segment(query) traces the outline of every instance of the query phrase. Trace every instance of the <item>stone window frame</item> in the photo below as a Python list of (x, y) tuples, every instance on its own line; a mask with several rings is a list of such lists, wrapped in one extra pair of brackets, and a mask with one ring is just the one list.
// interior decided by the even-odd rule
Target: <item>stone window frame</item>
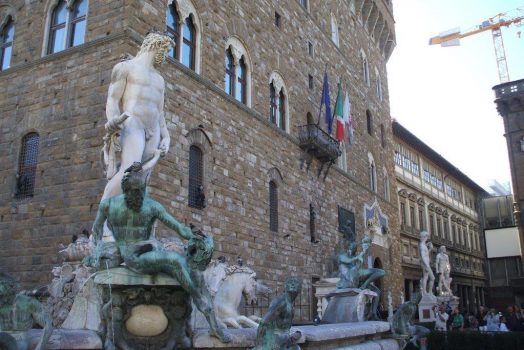
[(417, 200), (417, 207), (418, 223), (418, 227), (420, 231), (424, 230), (426, 229), (425, 210), (425, 202), (423, 197), (419, 197)]
[[(186, 21), (190, 20), (194, 28), (194, 36), (193, 45), (194, 53), (192, 56), (193, 68), (184, 64), (185, 66), (199, 74), (201, 73), (201, 49), (202, 27), (201, 21), (193, 3), (189, 0), (166, 0), (166, 20), (170, 5), (174, 5), (174, 8), (177, 13), (179, 22), (177, 27), (178, 31), (176, 38), (176, 49), (177, 51), (172, 58), (182, 63), (184, 40), (184, 29)], [(167, 28), (167, 20), (166, 22), (166, 30)]]
[(374, 69), (376, 80), (375, 82), (376, 86), (376, 94), (379, 99), (379, 101), (383, 102), (383, 92), (382, 81), (380, 73), (377, 67), (375, 65)]
[[(20, 145), (16, 177), (15, 198), (19, 199), (32, 198), (34, 195), (38, 163), (38, 157), (40, 153), (41, 137), (39, 133), (35, 130), (27, 130), (21, 138)], [(32, 154), (35, 159), (35, 164), (27, 164), (28, 144), (31, 138), (36, 136), (36, 151)], [(21, 192), (21, 187), (20, 183), (27, 174), (29, 174), (29, 189)]]
[[(283, 99), (283, 108), (284, 116), (283, 125), (278, 125), (278, 123), (274, 123), (271, 121), (271, 117), (273, 108), (271, 104), (270, 109), (270, 116), (269, 121), (287, 133), (289, 134), (290, 130), (290, 122), (288, 90), (287, 89), (282, 76), (279, 72), (273, 71), (270, 76), (269, 80), (270, 92), (272, 85), (275, 91), (275, 98), (279, 97), (278, 98), (279, 103), (275, 106), (282, 106), (282, 97)], [(272, 102), (271, 91), (270, 93), (270, 105)], [(282, 110), (280, 110), (280, 115), (282, 114)]]
[[(226, 41), (224, 53), (229, 49), (233, 57), (233, 69), (235, 72), (234, 78), (235, 84), (232, 85), (235, 86), (237, 77), (236, 68), (242, 58), (246, 70), (245, 75), (245, 102), (239, 101), (240, 103), (244, 103), (247, 107), (251, 107), (252, 101), (252, 61), (246, 49), (246, 45), (236, 36), (230, 36)], [(236, 99), (234, 89), (230, 96)]]
[(370, 82), (369, 65), (366, 53), (363, 49), (360, 49), (359, 55), (360, 57), (361, 62), (362, 76), (363, 80), (368, 87), (370, 86)]
[(310, 8), (310, 5), (309, 0), (298, 0), (299, 4), (302, 8), (308, 12), (309, 12)]
[[(41, 55), (42, 57), (58, 53), (68, 49), (74, 46), (70, 46), (71, 33), (73, 24), (71, 14), (74, 9), (74, 7), (78, 1), (86, 1), (87, 7), (84, 21), (86, 22), (85, 29), (84, 38), (83, 42), (74, 47), (84, 44), (86, 42), (87, 28), (89, 21), (89, 0), (49, 0), (47, 4), (46, 17), (44, 31), (44, 42), (43, 42)], [(49, 49), (51, 30), (52, 19), (55, 8), (59, 5), (62, 1), (66, 3), (66, 7), (67, 13), (65, 23), (65, 30), (66, 34), (64, 40), (65, 40), (65, 44), (63, 49), (57, 52), (49, 53)]]
[(368, 108), (366, 111), (366, 119), (367, 131), (368, 135), (373, 136), (374, 131), (373, 124), (373, 117), (371, 112)]
[[(269, 230), (274, 233), (279, 233), (279, 211), (280, 203), (279, 194), (281, 188), (284, 183), (283, 179), (282, 174), (278, 168), (274, 167), (269, 169), (267, 175), (268, 179), (267, 183), (268, 197), (268, 208)], [(273, 187), (275, 192), (271, 192)], [(274, 197), (276, 194), (276, 198)], [(274, 202), (276, 199), (276, 203)]]
[(340, 36), (339, 29), (340, 29), (336, 18), (334, 14), (332, 12), (331, 14), (331, 40), (338, 48), (340, 45)]
[(184, 176), (184, 187), (188, 189), (188, 199), (186, 202), (190, 208), (197, 210), (201, 210), (205, 208), (205, 204), (208, 202), (208, 198), (204, 200), (204, 205), (202, 208), (189, 205), (189, 176), (190, 158), (189, 160), (191, 146), (198, 147), (202, 154), (202, 179), (201, 183), (203, 195), (209, 192), (208, 187), (211, 182), (213, 168), (210, 161), (213, 159), (213, 147), (210, 136), (208, 134), (202, 127), (197, 127), (189, 130), (185, 137), (188, 143), (187, 157), (187, 178)]
[(383, 192), (384, 198), (385, 200), (389, 202), (390, 200), (390, 187), (389, 176), (386, 167), (383, 167), (383, 186), (384, 194)]
[(368, 168), (369, 186), (370, 190), (375, 193), (377, 192), (377, 180), (376, 163), (373, 156), (371, 152), (368, 152)]
[[(13, 55), (14, 38), (16, 30), (15, 27), (15, 22), (13, 14), (7, 13), (0, 23), (0, 71), (2, 71), (10, 68)], [(5, 53), (7, 48), (10, 48), (11, 50), (9, 57), (9, 61), (6, 67), (2, 68), (4, 64)], [(7, 29), (10, 24), (13, 30), (13, 37), (11, 41), (7, 42)]]

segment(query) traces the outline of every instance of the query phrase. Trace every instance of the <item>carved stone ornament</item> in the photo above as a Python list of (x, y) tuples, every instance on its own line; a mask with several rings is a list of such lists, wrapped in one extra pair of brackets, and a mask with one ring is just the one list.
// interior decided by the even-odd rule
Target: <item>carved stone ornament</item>
[(434, 203), (430, 203), (428, 206), (428, 210), (433, 211), (435, 210), (435, 205)]
[(276, 92), (278, 95), (283, 89), (285, 94), (286, 92), (285, 85), (282, 77), (278, 72), (274, 71), (271, 74), (270, 79), (270, 83), (272, 82)]
[(399, 195), (400, 196), (406, 198), (408, 197), (408, 193), (405, 189), (401, 189), (401, 191), (400, 189), (398, 193)]
[(425, 201), (423, 197), (419, 197), (417, 201), (418, 204), (422, 206), (426, 205), (425, 204)]
[(414, 203), (417, 199), (417, 197), (415, 193), (409, 193), (408, 198), (410, 201), (414, 201)]
[(237, 65), (239, 61), (243, 56), (244, 58), (244, 63), (250, 68), (250, 64), (248, 58), (247, 52), (242, 42), (236, 37), (229, 37), (226, 42), (226, 51), (229, 47), (233, 56), (235, 66), (236, 65)]
[(177, 8), (179, 12), (180, 16), (180, 18), (183, 22), (187, 18), (188, 18), (192, 13), (194, 17), (197, 17), (193, 14), (197, 13), (191, 1), (187, 0), (178, 0), (176, 1), (177, 5)]

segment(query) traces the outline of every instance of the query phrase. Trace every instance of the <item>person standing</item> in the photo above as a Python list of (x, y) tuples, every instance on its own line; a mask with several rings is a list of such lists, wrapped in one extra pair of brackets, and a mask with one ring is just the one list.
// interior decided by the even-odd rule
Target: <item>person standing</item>
[(458, 307), (455, 307), (455, 308), (452, 315), (451, 328), (452, 331), (456, 331), (463, 330), (464, 326), (464, 318), (460, 311)]
[(499, 328), (499, 322), (500, 315), (496, 313), (495, 309), (491, 308), (487, 315), (483, 318), (486, 322), (486, 330), (489, 331), (497, 331)]
[(444, 304), (439, 306), (435, 306), (434, 308), (436, 324), (435, 322), (435, 328), (437, 331), (441, 331), (445, 332), (447, 329), (447, 322), (450, 316), (446, 313)]

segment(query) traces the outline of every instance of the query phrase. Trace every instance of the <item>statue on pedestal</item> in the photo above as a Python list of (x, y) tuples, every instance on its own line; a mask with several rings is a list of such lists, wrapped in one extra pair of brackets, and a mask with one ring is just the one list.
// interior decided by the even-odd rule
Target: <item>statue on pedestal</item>
[[(207, 319), (210, 327), (210, 333), (224, 342), (230, 342), (230, 336), (218, 327), (210, 295), (205, 285), (202, 274), (211, 259), (213, 251), (213, 240), (200, 232), (194, 232), (188, 227), (180, 223), (164, 209), (162, 205), (150, 198), (146, 192), (146, 175), (141, 170), (140, 164), (135, 164), (126, 170), (122, 183), (123, 194), (102, 200), (99, 207), (93, 227), (93, 232), (97, 246), (95, 250), (95, 254), (87, 259), (89, 264), (98, 269), (117, 266), (123, 261), (128, 269), (141, 274), (153, 274), (161, 272), (165, 273), (177, 280), (183, 288), (191, 297), (194, 303)], [(187, 251), (187, 258), (175, 252), (165, 250), (159, 241), (152, 237), (152, 228), (157, 219), (176, 232), (181, 237), (189, 240)], [(102, 237), (104, 224), (106, 220), (113, 233), (116, 242), (103, 242)]]
[(373, 304), (368, 315), (368, 319), (378, 319), (377, 313), (380, 300), (381, 290), (372, 283), (385, 275), (385, 271), (377, 268), (364, 268), (363, 264), (368, 255), (371, 244), (371, 239), (366, 233), (361, 242), (362, 250), (360, 253), (355, 255), (357, 246), (355, 242), (349, 244), (348, 252), (340, 254), (338, 258), (339, 266), (339, 274), (340, 280), (337, 284), (338, 289), (354, 288), (365, 289), (369, 289), (377, 294), (377, 297), (373, 297)]
[[(143, 163), (144, 171), (148, 179), (151, 169), (159, 158), (168, 152), (170, 144), (170, 137), (164, 115), (164, 94), (165, 84), (164, 80), (155, 67), (163, 62), (168, 51), (175, 44), (168, 36), (156, 33), (151, 33), (146, 36), (136, 57), (119, 63), (113, 68), (108, 93), (106, 108), (107, 123), (105, 124), (106, 134), (104, 138), (103, 158), (106, 169), (106, 176), (109, 180), (105, 188), (102, 200), (117, 195), (121, 193), (120, 184), (125, 172), (133, 163), (138, 162)], [(120, 159), (116, 156), (120, 152)]]
[(429, 235), (428, 231), (420, 231), (420, 238), (419, 247), (420, 263), (422, 268), (423, 276), (421, 280), (421, 290), (423, 298), (425, 295), (434, 296), (433, 292), (433, 288), (435, 279), (433, 272), (430, 265), (430, 253), (433, 248), (432, 243), (428, 241)]
[(257, 334), (255, 346), (252, 350), (301, 350), (297, 342), (301, 336), (301, 332), (297, 331), (290, 333), (294, 311), (294, 301), (301, 291), (301, 281), (295, 277), (291, 277), (286, 280), (284, 293), (273, 300), (270, 305), (268, 311), (261, 320), (257, 330)]
[(440, 246), (438, 252), (435, 264), (436, 269), (436, 273), (439, 275), (439, 279), (438, 284), (439, 295), (446, 296), (452, 296), (451, 285), (452, 279), (450, 276), (451, 267), (450, 264), (449, 257), (446, 252), (446, 246)]
[(0, 273), (0, 349), (17, 350), (23, 350), (28, 349), (29, 343), (29, 332), (32, 328), (34, 322), (43, 328), (43, 334), (34, 350), (44, 350), (52, 332), (52, 321), (47, 311), (41, 303), (35, 299), (17, 292), (18, 285), (14, 279), (6, 274)]

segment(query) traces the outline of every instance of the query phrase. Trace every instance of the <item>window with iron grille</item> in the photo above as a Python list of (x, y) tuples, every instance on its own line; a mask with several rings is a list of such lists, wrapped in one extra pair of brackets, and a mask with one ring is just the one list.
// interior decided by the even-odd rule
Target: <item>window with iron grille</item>
[(269, 207), (270, 221), (270, 230), (274, 232), (278, 232), (278, 190), (277, 185), (274, 181), (270, 181), (269, 184), (269, 203), (270, 209)]
[(38, 133), (29, 133), (23, 137), (22, 141), (16, 185), (16, 197), (19, 198), (32, 197), (34, 193), (34, 186), (36, 173), (36, 169), (38, 161), (39, 139)]
[(198, 147), (193, 145), (190, 146), (189, 165), (189, 174), (188, 205), (194, 208), (201, 209), (205, 208), (205, 196), (203, 188), (203, 151)]

